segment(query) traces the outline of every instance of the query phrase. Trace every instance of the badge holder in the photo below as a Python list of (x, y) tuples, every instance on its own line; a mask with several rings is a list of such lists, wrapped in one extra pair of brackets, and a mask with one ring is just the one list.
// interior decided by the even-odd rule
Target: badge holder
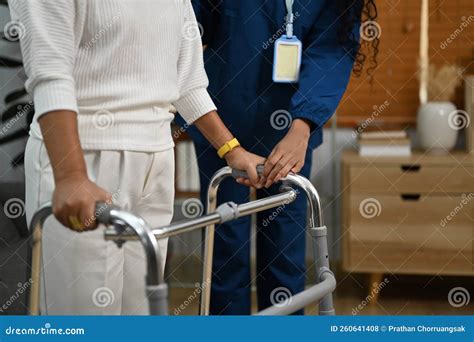
[(302, 55), (302, 43), (293, 33), (293, 26), (295, 18), (293, 11), (294, 0), (285, 0), (287, 9), (286, 26), (286, 35), (284, 35), (275, 41), (273, 69), (273, 81), (276, 83), (297, 83), (299, 80)]
[(273, 71), (273, 81), (277, 83), (294, 83), (298, 82), (300, 73), (302, 52), (302, 42), (295, 36), (290, 37), (283, 35), (282, 37), (275, 41)]

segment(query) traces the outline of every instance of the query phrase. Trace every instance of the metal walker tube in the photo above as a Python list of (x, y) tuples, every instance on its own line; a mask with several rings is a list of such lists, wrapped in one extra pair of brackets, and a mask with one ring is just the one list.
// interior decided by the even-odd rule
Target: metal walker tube
[[(151, 314), (161, 315), (168, 314), (167, 295), (167, 286), (164, 280), (162, 271), (163, 265), (160, 255), (157, 240), (202, 228), (210, 224), (217, 224), (260, 211), (279, 206), (283, 204), (292, 202), (296, 197), (296, 191), (290, 189), (281, 194), (239, 205), (228, 203), (210, 214), (191, 220), (173, 223), (167, 226), (153, 229), (149, 227), (143, 219), (119, 208), (102, 203), (96, 204), (96, 214), (98, 222), (112, 227), (104, 229), (104, 240), (115, 241), (120, 247), (125, 241), (140, 240), (145, 249), (147, 261), (146, 292), (149, 301)], [(31, 268), (32, 284), (29, 293), (28, 306), (30, 315), (39, 315), (41, 265), (42, 231), (44, 222), (52, 213), (51, 204), (46, 204), (37, 211), (30, 222), (30, 238), (31, 246), (28, 257)]]
[[(313, 251), (316, 268), (317, 279), (319, 283), (307, 290), (302, 292), (299, 298), (305, 298), (299, 304), (301, 305), (289, 313), (296, 311), (313, 301), (321, 299), (319, 311), (323, 315), (334, 315), (334, 310), (332, 296), (332, 292), (335, 288), (336, 284), (334, 276), (329, 268), (329, 262), (326, 237), (327, 231), (323, 223), (323, 217), (320, 197), (317, 191), (311, 182), (304, 177), (296, 174), (290, 174), (281, 180), (283, 183), (283, 189), (291, 185), (297, 186), (304, 191), (309, 203), (309, 225), (313, 241)], [(200, 310), (200, 315), (209, 315), (212, 277), (212, 272), (213, 250), (215, 230), (215, 224), (213, 223), (206, 227), (205, 233), (203, 271), (202, 281), (205, 285), (201, 293)], [(210, 181), (207, 196), (207, 214), (216, 210), (217, 200), (217, 192), (222, 181), (231, 176), (235, 178), (240, 177), (248, 177), (244, 172), (233, 170), (228, 167), (224, 167), (215, 174)], [(265, 310), (257, 314), (287, 314), (288, 308), (283, 308), (274, 307), (269, 311)], [(263, 169), (259, 168), (257, 172), (261, 173)], [(311, 293), (310, 290), (315, 291), (317, 293)], [(309, 297), (304, 293), (308, 291)], [(328, 289), (323, 289), (324, 285)], [(320, 288), (313, 289), (318, 286)]]
[[(295, 185), (303, 189), (308, 199), (310, 206), (310, 227), (313, 239), (313, 250), (316, 263), (317, 278), (320, 282), (316, 285), (294, 296), (293, 304), (286, 307), (276, 306), (271, 307), (259, 313), (261, 315), (280, 315), (294, 312), (314, 301), (320, 300), (320, 314), (334, 314), (332, 299), (332, 292), (336, 285), (334, 276), (330, 270), (327, 252), (326, 229), (322, 221), (322, 213), (319, 195), (309, 180), (301, 176), (292, 174), (283, 179), (282, 193), (266, 198), (238, 205), (232, 202), (225, 203), (216, 209), (218, 188), (222, 181), (230, 176), (236, 177), (248, 177), (244, 172), (225, 167), (218, 171), (211, 180), (208, 190), (207, 214), (192, 220), (173, 223), (167, 226), (153, 229), (149, 227), (143, 219), (130, 213), (104, 203), (97, 203), (96, 208), (96, 214), (98, 222), (112, 227), (104, 230), (104, 239), (114, 241), (120, 246), (127, 240), (140, 240), (145, 249), (147, 261), (146, 291), (150, 307), (150, 315), (164, 315), (168, 314), (167, 287), (162, 274), (163, 266), (159, 251), (158, 239), (172, 236), (206, 227), (203, 273), (203, 290), (201, 294), (200, 315), (209, 315), (210, 294), (212, 277), (212, 262), (215, 225), (268, 209), (293, 202), (298, 192), (287, 185)], [(32, 244), (29, 255), (32, 283), (29, 299), (29, 313), (35, 315), (39, 313), (39, 301), (41, 266), (41, 239), (43, 223), (52, 212), (50, 204), (39, 209), (33, 217), (31, 223), (30, 240)], [(258, 172), (262, 172), (261, 167)]]
[[(118, 230), (122, 230), (124, 226), (130, 227), (144, 246), (147, 260), (146, 292), (150, 299), (150, 311), (153, 312), (159, 311), (160, 313), (167, 312), (167, 306), (162, 305), (161, 300), (162, 296), (167, 297), (167, 289), (163, 278), (161, 261), (159, 251), (159, 246), (151, 230), (143, 219), (127, 212), (104, 203), (96, 204), (96, 213), (98, 222), (107, 225), (111, 224), (116, 225)], [(39, 315), (39, 309), (41, 265), (42, 230), (44, 222), (52, 213), (51, 205), (47, 204), (39, 209), (32, 218), (30, 226), (30, 237), (32, 245), (29, 254), (29, 262), (31, 266), (31, 287), (28, 300), (29, 315)]]
[[(203, 290), (201, 292), (199, 315), (209, 315), (210, 300), (211, 290), (213, 258), (215, 228), (215, 224), (211, 224), (205, 228), (204, 251), (202, 277)], [(216, 172), (209, 182), (207, 197), (207, 214), (215, 211), (217, 203), (217, 192), (219, 187), (223, 180), (231, 176), (233, 170), (229, 167), (225, 167)]]

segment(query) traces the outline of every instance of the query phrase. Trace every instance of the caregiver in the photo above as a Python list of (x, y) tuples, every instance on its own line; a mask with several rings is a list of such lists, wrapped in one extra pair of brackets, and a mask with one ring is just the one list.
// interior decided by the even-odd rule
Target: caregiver
[[(224, 123), (238, 135), (242, 145), (258, 155), (268, 156), (265, 165), (265, 188), (257, 190), (257, 197), (262, 198), (279, 193), (279, 185), (270, 186), (291, 171), (310, 177), (313, 150), (322, 143), (322, 129), (337, 108), (347, 86), (353, 67), (359, 74), (366, 56), (359, 52), (359, 29), (362, 13), (371, 25), (376, 16), (376, 8), (373, 0), (226, 0), (193, 0), (198, 18), (203, 27), (203, 43), (208, 46), (205, 51), (205, 65), (210, 81), (209, 91), (217, 105)], [(217, 226), (214, 250), (213, 277), (210, 310), (212, 314), (249, 314), (251, 310), (251, 285), (254, 280), (257, 286), (258, 307), (261, 311), (283, 297), (303, 291), (305, 280), (305, 230), (307, 215), (306, 198), (299, 195), (296, 201), (280, 210), (268, 210), (257, 215), (256, 254), (256, 279), (251, 279), (250, 262), (251, 219), (247, 217)], [(201, 196), (204, 202), (209, 178), (226, 163), (213, 153), (202, 135), (194, 129), (190, 129), (196, 147), (201, 178)], [(219, 191), (219, 202), (234, 201), (241, 203), (249, 200), (249, 189), (229, 180), (223, 182)], [(376, 34), (368, 45), (377, 51), (378, 41)], [(375, 59), (373, 54), (368, 60), (373, 68)]]
[[(206, 90), (208, 83), (202, 60), (202, 46), (196, 21), (190, 0), (141, 1), (119, 0), (45, 0), (39, 1), (9, 0), (12, 17), (18, 28), (27, 76), (26, 88), (34, 97), (35, 115), (26, 149), (25, 162), (26, 184), (26, 209), (28, 221), (39, 207), (52, 199), (54, 218), (46, 222), (43, 239), (43, 273), (41, 309), (43, 314), (146, 314), (148, 310), (143, 284), (145, 273), (145, 258), (140, 242), (127, 243), (121, 250), (116, 245), (104, 241), (101, 230), (95, 230), (94, 203), (100, 201), (111, 201), (123, 208), (141, 216), (152, 226), (167, 225), (172, 217), (174, 193), (174, 157), (170, 123), (173, 119), (170, 109), (173, 104), (189, 124), (194, 123), (215, 148), (219, 149), (234, 138), (219, 118), (214, 104)], [(226, 150), (225, 160), (230, 167), (247, 170), (254, 186), (260, 186), (255, 166), (264, 160), (240, 147)], [(163, 259), (166, 255), (167, 241), (160, 240), (160, 252)]]

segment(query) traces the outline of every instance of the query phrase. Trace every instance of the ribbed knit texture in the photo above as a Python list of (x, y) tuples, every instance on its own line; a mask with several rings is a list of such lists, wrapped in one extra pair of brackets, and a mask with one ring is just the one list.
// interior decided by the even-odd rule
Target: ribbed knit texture
[(202, 48), (198, 25), (189, 0), (9, 0), (12, 17), (21, 31), (20, 40), (28, 80), (26, 84), (27, 90), (33, 94), (36, 113), (30, 134), (41, 138), (37, 118), (53, 110), (70, 110), (78, 113), (79, 135), (84, 149), (129, 150), (148, 152), (159, 151), (171, 148), (173, 144), (170, 127), (173, 116), (169, 110), (173, 104), (189, 124), (216, 108), (207, 91), (208, 81), (203, 65)]

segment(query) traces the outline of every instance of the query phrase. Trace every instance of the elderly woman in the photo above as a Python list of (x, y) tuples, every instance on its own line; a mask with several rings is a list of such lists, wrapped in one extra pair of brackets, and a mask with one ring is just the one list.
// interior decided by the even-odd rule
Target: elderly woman
[[(203, 66), (202, 45), (190, 0), (133, 1), (127, 0), (45, 0), (39, 1), (9, 0), (12, 16), (21, 32), (21, 46), (28, 78), (26, 86), (34, 98), (36, 112), (26, 151), (26, 209), (28, 220), (43, 203), (53, 200), (54, 219), (47, 220), (44, 233), (42, 312), (48, 314), (143, 314), (147, 312), (147, 302), (142, 286), (145, 273), (145, 258), (139, 242), (128, 243), (122, 249), (104, 241), (94, 219), (94, 204), (99, 201), (110, 201), (141, 216), (153, 226), (167, 225), (172, 218), (174, 191), (174, 171), (173, 142), (169, 125), (173, 118), (170, 109), (173, 104), (189, 124), (194, 123), (229, 166), (248, 171), (253, 186), (261, 187), (255, 168), (263, 159), (243, 149), (215, 112), (216, 108), (207, 91), (208, 80)], [(165, 257), (168, 242), (160, 241), (161, 255)]]

